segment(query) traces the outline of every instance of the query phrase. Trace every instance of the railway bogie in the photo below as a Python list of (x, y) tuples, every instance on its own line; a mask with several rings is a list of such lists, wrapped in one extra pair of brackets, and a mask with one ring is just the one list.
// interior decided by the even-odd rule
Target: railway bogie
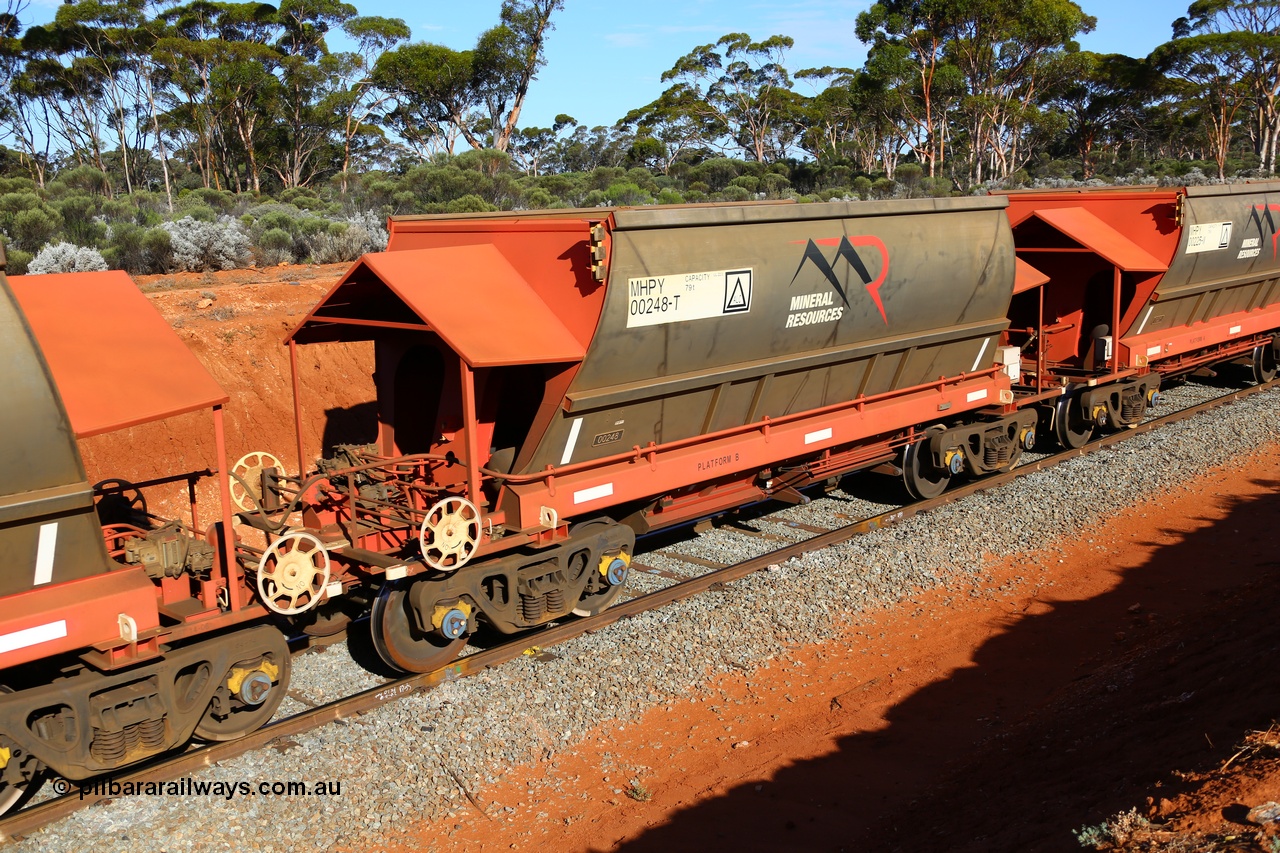
[[(48, 666), (19, 668), (9, 672), (12, 690), (0, 704), (0, 731), (9, 751), (8, 763), (26, 757), (69, 779), (76, 780), (115, 770), (183, 745), (194, 735), (210, 739), (234, 737), (261, 726), (279, 704), (287, 688), (291, 660), (283, 636), (271, 626), (261, 626), (169, 648), (153, 661), (107, 673), (68, 659), (52, 678)], [(30, 764), (19, 772), (28, 775), (33, 771)], [(8, 765), (4, 778), (12, 784)]]

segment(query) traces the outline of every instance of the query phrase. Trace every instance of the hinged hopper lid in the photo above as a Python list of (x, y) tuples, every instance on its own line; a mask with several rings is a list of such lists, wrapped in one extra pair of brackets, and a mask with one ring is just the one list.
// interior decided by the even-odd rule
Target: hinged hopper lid
[(124, 271), (12, 276), (8, 281), (48, 364), (76, 435), (82, 438), (227, 403), (229, 397)]
[(504, 256), (493, 245), (477, 244), (365, 254), (286, 339), (304, 343), (370, 339), (374, 328), (419, 329), (436, 333), (473, 368), (527, 364), (581, 361), (586, 350)]
[(1121, 270), (1132, 272), (1164, 272), (1169, 266), (1152, 255), (1133, 241), (1089, 211), (1081, 207), (1036, 209), (1032, 214), (1084, 247), (1088, 248)]

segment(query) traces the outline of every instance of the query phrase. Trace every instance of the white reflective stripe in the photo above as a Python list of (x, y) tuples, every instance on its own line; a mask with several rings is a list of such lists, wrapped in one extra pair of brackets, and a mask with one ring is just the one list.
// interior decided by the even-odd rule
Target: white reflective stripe
[(988, 395), (987, 388), (970, 392), (967, 395), (967, 402), (974, 402), (978, 400), (986, 399)]
[(48, 583), (52, 580), (53, 565), (56, 546), (58, 522), (53, 522), (40, 525), (34, 581), (36, 586)]
[(1163, 350), (1160, 345), (1156, 345), (1149, 347), (1146, 351), (1146, 356), (1152, 356), (1161, 354)]
[(568, 464), (573, 452), (581, 428), (582, 418), (575, 418), (572, 424), (571, 428), (560, 462), (561, 466)]
[(990, 343), (990, 339), (984, 339), (982, 346), (975, 360), (970, 372), (976, 371), (980, 365)]
[(6, 634), (0, 636), (0, 654), (61, 638), (67, 636), (66, 620), (59, 621), (33, 627)]
[(1139, 326), (1134, 334), (1137, 335), (1141, 333), (1145, 327), (1145, 325), (1151, 314), (1154, 306), (1152, 306), (1147, 309)]
[(832, 428), (826, 428), (821, 430), (809, 433), (804, 436), (804, 442), (806, 445), (831, 438), (833, 434)]
[(1229, 334), (1234, 335), (1238, 334), (1242, 331), (1242, 326), (1236, 325), (1238, 326), (1233, 326), (1229, 328)]
[(573, 501), (575, 505), (613, 495), (613, 483), (607, 483), (605, 484), (585, 489), (574, 492)]

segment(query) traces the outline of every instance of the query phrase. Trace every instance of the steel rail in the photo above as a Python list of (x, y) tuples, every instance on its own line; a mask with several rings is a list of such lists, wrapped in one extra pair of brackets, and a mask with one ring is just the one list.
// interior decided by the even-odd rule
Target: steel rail
[[(681, 581), (660, 590), (617, 603), (597, 616), (580, 618), (524, 634), (486, 650), (475, 652), (432, 672), (410, 675), (278, 721), (234, 741), (203, 745), (164, 760), (134, 768), (121, 775), (98, 777), (99, 783), (107, 779), (124, 785), (168, 781), (263, 747), (277, 739), (299, 734), (332, 722), (358, 716), (410, 694), (477, 673), (521, 657), (532, 648), (551, 646), (733, 581), (776, 564), (900, 522), (967, 497), (1116, 444), (1134, 437), (1280, 386), (1280, 379), (1236, 391), (1091, 441), (1079, 449), (1061, 451), (1013, 469), (956, 486), (935, 499), (916, 502), (830, 530), (754, 558)], [(18, 840), (93, 803), (114, 798), (108, 793), (81, 789), (78, 784), (59, 779), (54, 784), (69, 785), (69, 792), (0, 820), (0, 844)], [(88, 779), (84, 788), (92, 788), (94, 782)]]

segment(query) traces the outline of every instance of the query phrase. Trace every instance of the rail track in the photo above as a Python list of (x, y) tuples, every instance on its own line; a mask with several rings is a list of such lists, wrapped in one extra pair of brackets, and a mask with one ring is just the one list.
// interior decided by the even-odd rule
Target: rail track
[[(1145, 422), (1135, 427), (1095, 439), (1079, 449), (1061, 451), (1023, 464), (1008, 472), (956, 485), (937, 498), (915, 502), (829, 530), (797, 522), (782, 522), (786, 525), (815, 535), (744, 561), (725, 566), (685, 554), (670, 557), (710, 569), (691, 578), (637, 564), (635, 570), (673, 580), (669, 586), (619, 602), (596, 616), (579, 618), (514, 638), (463, 657), (445, 667), (423, 674), (409, 675), (274, 722), (239, 740), (203, 745), (111, 778), (114, 782), (135, 784), (173, 780), (280, 740), (338, 720), (355, 717), (404, 696), (483, 671), (518, 658), (530, 650), (550, 647), (637, 615), (723, 585), (776, 564), (900, 522), (967, 497), (1119, 443), (1134, 437), (1280, 386), (1280, 379), (1268, 383), (1237, 390)], [(112, 798), (109, 794), (86, 790), (59, 777), (52, 783), (59, 796), (28, 807), (0, 821), (0, 844), (18, 840), (89, 805)]]

